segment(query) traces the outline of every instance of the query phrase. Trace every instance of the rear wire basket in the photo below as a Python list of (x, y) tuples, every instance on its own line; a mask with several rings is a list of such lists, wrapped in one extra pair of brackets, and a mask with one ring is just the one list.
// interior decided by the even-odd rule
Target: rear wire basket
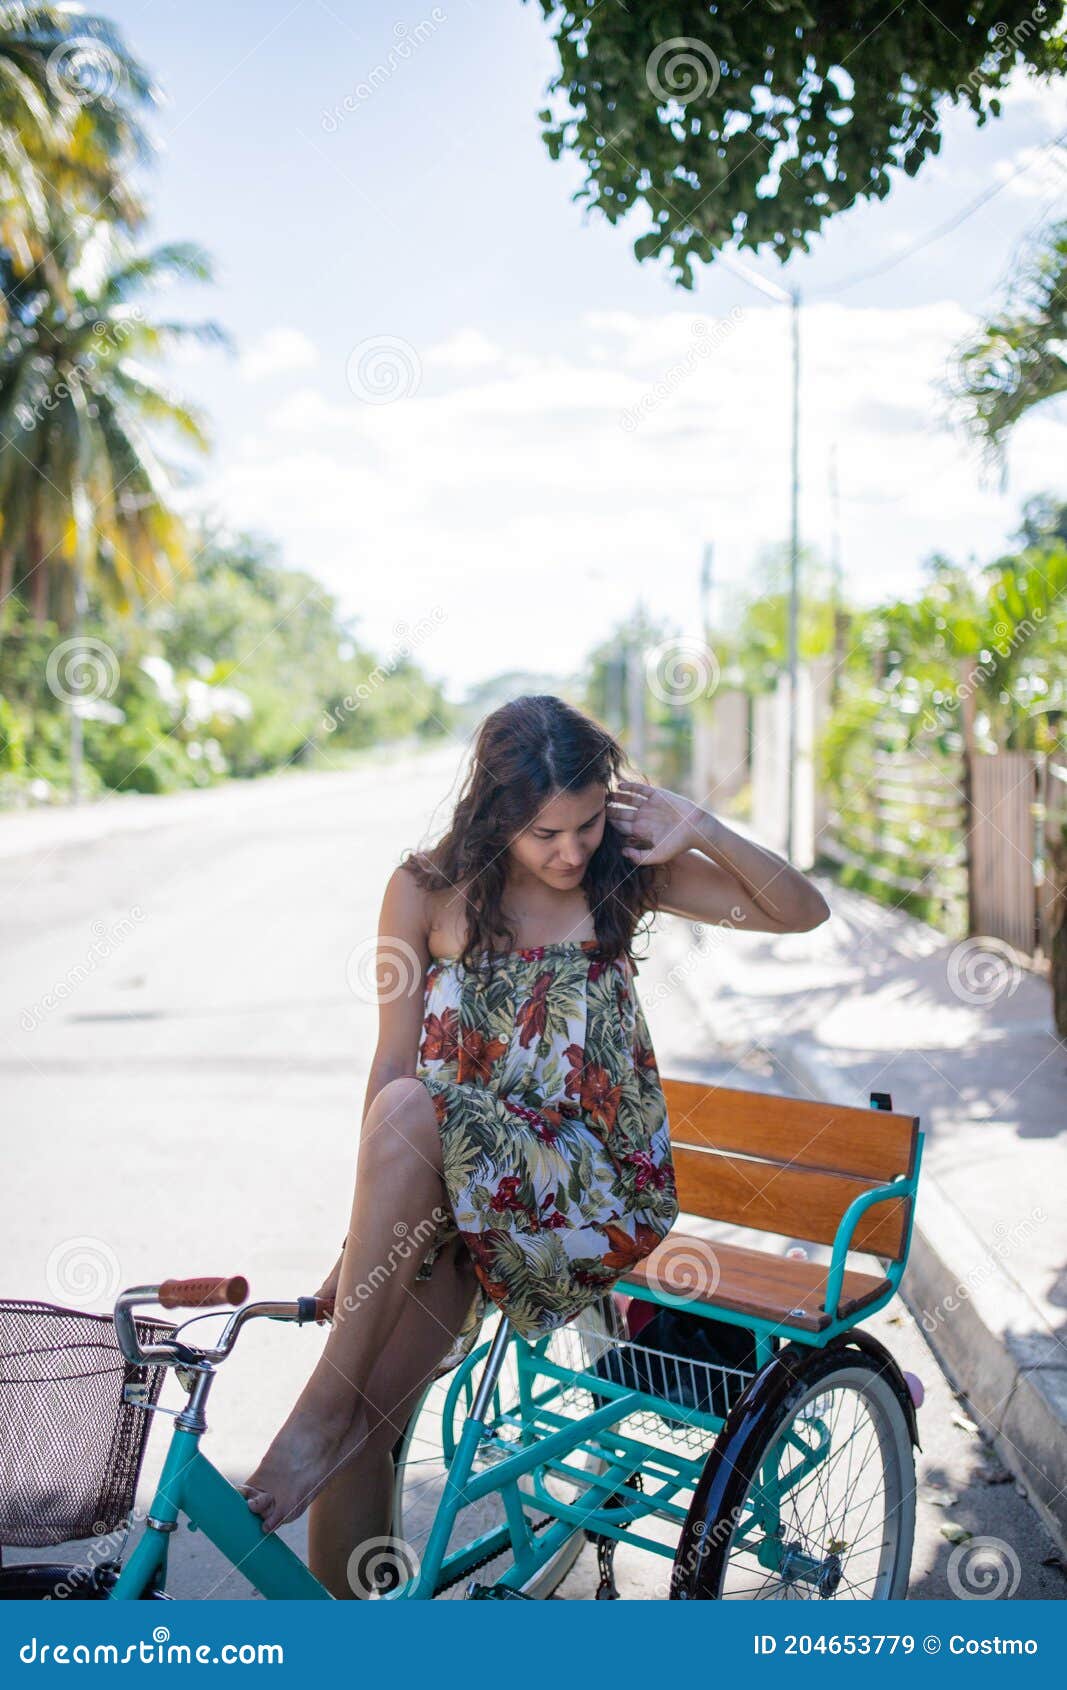
[(664, 1401), (662, 1411), (642, 1407), (632, 1411), (619, 1423), (618, 1431), (659, 1444), (667, 1443), (693, 1458), (707, 1453), (716, 1440), (717, 1422), (725, 1419), (754, 1377), (753, 1372), (730, 1365), (700, 1361), (631, 1340), (621, 1319), (609, 1301), (603, 1312), (611, 1314), (607, 1334), (595, 1325), (586, 1323), (580, 1315), (552, 1332), (544, 1352), (545, 1358), (579, 1377), (572, 1383), (563, 1380), (550, 1403), (556, 1415), (581, 1421), (611, 1399), (611, 1393), (590, 1388), (589, 1375), (632, 1389), (638, 1389)]
[[(36, 1300), (0, 1300), (0, 1546), (56, 1545), (109, 1532), (125, 1524), (133, 1506), (151, 1418), (143, 1408), (123, 1400), (127, 1384), (142, 1385), (146, 1405), (157, 1402), (166, 1369), (158, 1365), (130, 1365), (122, 1355), (111, 1315), (93, 1315)], [(141, 1344), (155, 1344), (174, 1332), (173, 1323), (136, 1317), (135, 1324)]]

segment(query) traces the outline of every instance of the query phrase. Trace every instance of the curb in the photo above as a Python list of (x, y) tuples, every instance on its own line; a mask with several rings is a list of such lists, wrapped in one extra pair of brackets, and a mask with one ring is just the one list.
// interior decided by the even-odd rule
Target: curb
[[(1067, 1367), (1062, 1348), (1050, 1332), (1034, 1333), (1035, 1311), (1023, 1293), (925, 1166), (921, 1172), (912, 1245), (899, 1292), (951, 1383), (974, 1410), (1000, 1461), (1016, 1478), (1061, 1551), (1067, 1551)], [(796, 1039), (784, 1038), (766, 1047), (812, 1097), (867, 1106), (869, 1097), (852, 1095), (837, 1073)]]

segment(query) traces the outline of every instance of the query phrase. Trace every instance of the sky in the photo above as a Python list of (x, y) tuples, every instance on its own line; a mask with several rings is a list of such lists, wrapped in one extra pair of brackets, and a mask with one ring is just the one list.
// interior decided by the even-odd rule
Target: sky
[[(160, 152), (144, 184), (154, 211), (143, 242), (194, 240), (213, 258), (213, 283), (176, 287), (151, 307), (165, 316), (218, 321), (235, 340), (235, 354), (189, 347), (165, 366), (173, 388), (206, 413), (215, 446), (189, 497), (227, 523), (279, 541), (285, 562), (320, 578), (380, 657), (406, 646), (452, 697), (503, 669), (579, 673), (585, 655), (639, 602), (674, 634), (699, 633), (701, 554), (711, 543), (718, 604), (750, 580), (761, 551), (788, 538), (790, 483), (790, 312), (723, 264), (697, 268), (693, 292), (677, 289), (663, 264), (637, 264), (631, 246), (647, 225), (638, 212), (614, 228), (573, 202), (578, 165), (550, 160), (536, 120), (556, 58), (538, 0), (416, 0), (412, 8), (340, 0), (207, 5), (201, 0), (113, 0), (106, 13), (167, 94), (151, 125)], [(940, 154), (913, 180), (896, 173), (892, 195), (838, 216), (786, 267), (768, 253), (738, 255), (755, 274), (801, 293), (801, 541), (829, 557), (836, 526), (847, 594), (859, 605), (915, 589), (931, 554), (987, 563), (1008, 546), (1027, 495), (1064, 489), (1063, 416), (1059, 402), (1016, 429), (1004, 486), (951, 419), (938, 387), (970, 326), (1000, 301), (1021, 243), (1067, 208), (1067, 150), (1048, 145), (1067, 127), (1067, 92), (1018, 76), (1005, 98), (1004, 115), (979, 129), (968, 111), (947, 111)]]

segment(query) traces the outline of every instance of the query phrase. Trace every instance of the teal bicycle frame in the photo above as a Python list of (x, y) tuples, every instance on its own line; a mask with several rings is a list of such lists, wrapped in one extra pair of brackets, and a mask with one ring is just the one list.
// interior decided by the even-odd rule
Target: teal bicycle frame
[[(447, 1390), (442, 1419), (447, 1478), (417, 1573), (380, 1599), (428, 1599), (493, 1554), (510, 1553), (511, 1563), (493, 1589), (518, 1594), (582, 1528), (672, 1558), (673, 1548), (632, 1528), (645, 1515), (684, 1526), (688, 1505), (675, 1498), (696, 1488), (708, 1451), (692, 1456), (613, 1429), (639, 1410), (707, 1431), (709, 1443), (723, 1429), (723, 1418), (556, 1361), (547, 1352), (553, 1333), (529, 1344), (502, 1317), (496, 1333), (459, 1364)], [(219, 1347), (177, 1367), (191, 1397), (178, 1418), (142, 1537), (109, 1594), (112, 1600), (137, 1600), (165, 1585), (169, 1539), (183, 1514), (263, 1596), (274, 1599), (333, 1599), (296, 1554), (275, 1534), (266, 1534), (241, 1493), (200, 1452), (206, 1397), (215, 1373), (214, 1362), (227, 1354), (243, 1321), (255, 1315), (296, 1320), (295, 1304), (252, 1304), (232, 1315)], [(678, 1296), (643, 1283), (627, 1287), (636, 1297), (745, 1327), (754, 1334), (757, 1373), (774, 1358), (777, 1346), (791, 1340), (820, 1349), (849, 1327), (837, 1311), (847, 1254), (861, 1214), (876, 1203), (907, 1197), (909, 1212), (901, 1259), (888, 1265), (885, 1290), (862, 1311), (864, 1318), (892, 1300), (908, 1254), (923, 1141), (919, 1133), (911, 1175), (860, 1195), (847, 1209), (837, 1229), (826, 1285), (827, 1324), (818, 1332)], [(798, 1459), (784, 1483), (775, 1462), (748, 1504), (748, 1519), (760, 1530), (759, 1558), (783, 1554), (774, 1534), (783, 1499), (826, 1456), (830, 1431), (812, 1416), (813, 1445), (791, 1437)], [(129, 1309), (152, 1299), (157, 1287), (139, 1287), (123, 1294), (116, 1306), (116, 1324), (127, 1360), (175, 1364), (173, 1349), (139, 1346)], [(501, 1494), (505, 1521), (448, 1554), (459, 1511), (492, 1492)], [(553, 1405), (576, 1386), (608, 1401), (576, 1420)], [(498, 1382), (509, 1342), (516, 1345), (518, 1403), (502, 1404)], [(545, 1488), (549, 1474), (575, 1482), (580, 1500), (569, 1503)], [(551, 1519), (534, 1531), (524, 1509), (532, 1504)], [(799, 1566), (793, 1549), (792, 1577), (816, 1577), (817, 1565)], [(596, 1459), (602, 1469), (567, 1465), (573, 1455)], [(475, 1473), (475, 1462), (491, 1448), (492, 1464)], [(472, 1372), (484, 1361), (485, 1368), (475, 1389)], [(632, 1488), (637, 1474), (645, 1490)], [(452, 1430), (462, 1413), (459, 1436)]]

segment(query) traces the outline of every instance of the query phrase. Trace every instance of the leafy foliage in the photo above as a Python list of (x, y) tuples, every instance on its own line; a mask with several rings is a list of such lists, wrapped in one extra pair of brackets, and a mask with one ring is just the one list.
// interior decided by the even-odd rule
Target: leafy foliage
[(981, 326), (975, 336), (958, 350), (955, 374), (948, 383), (961, 415), (973, 435), (987, 447), (994, 458), (1001, 458), (1005, 439), (1017, 422), (1033, 408), (1067, 392), (1067, 220), (1056, 223), (1036, 246), (1024, 254), (1002, 311)]
[(886, 197), (896, 169), (913, 176), (939, 147), (942, 105), (969, 105), (980, 125), (1000, 111), (997, 94), (1020, 63), (1041, 74), (1061, 73), (1067, 63), (1067, 44), (1056, 36), (1064, 5), (950, 0), (935, 8), (910, 0), (877, 14), (864, 0), (755, 0), (747, 6), (680, 0), (626, 6), (539, 0), (559, 54), (559, 71), (548, 86), (555, 101), (539, 114), (550, 156), (574, 155), (585, 175), (576, 196), (614, 225), (641, 205), (653, 224), (634, 244), (639, 261), (664, 255), (679, 286), (692, 287), (692, 261), (708, 262), (729, 242), (755, 249), (767, 245), (784, 261), (831, 217), (863, 199)]

